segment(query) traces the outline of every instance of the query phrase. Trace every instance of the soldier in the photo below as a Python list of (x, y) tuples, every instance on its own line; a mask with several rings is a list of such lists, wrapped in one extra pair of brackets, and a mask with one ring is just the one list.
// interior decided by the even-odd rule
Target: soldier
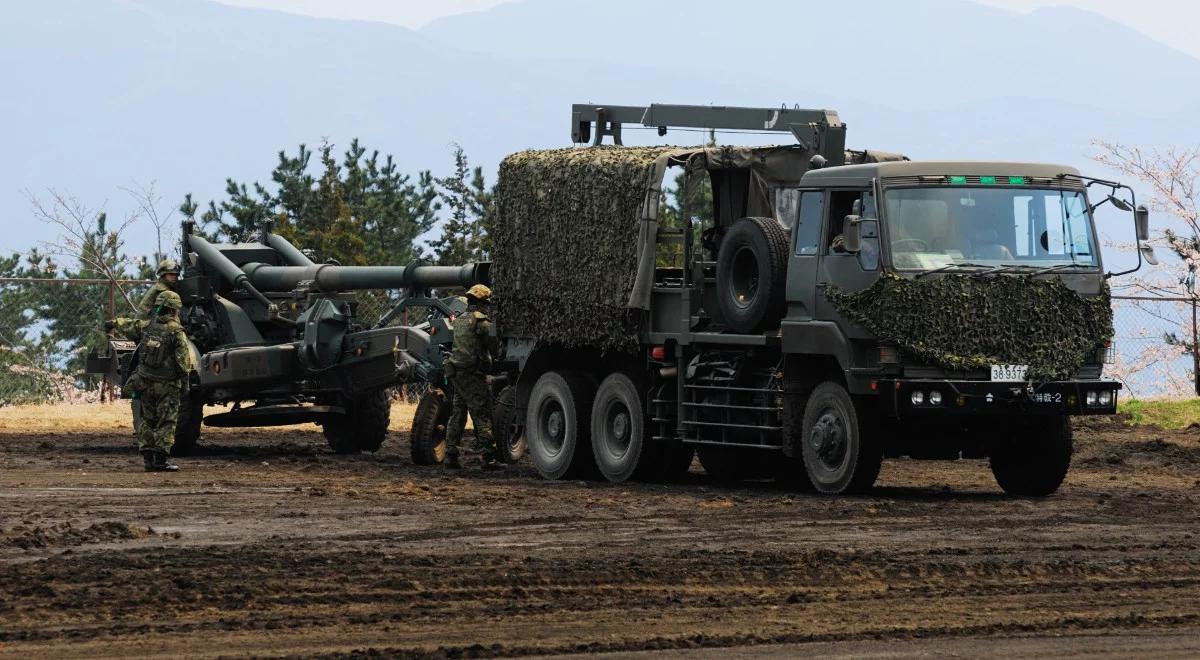
[(468, 410), (473, 421), (476, 436), (482, 449), (483, 470), (503, 469), (505, 465), (499, 459), (491, 428), (492, 412), (491, 394), (486, 376), (491, 367), (492, 357), (498, 346), (497, 339), (490, 334), (491, 323), (486, 312), (492, 291), (486, 286), (480, 284), (472, 287), (467, 291), (468, 310), (454, 320), (454, 335), (451, 357), (446, 361), (444, 369), (453, 394), (450, 417), (446, 433), (446, 467), (453, 469), (461, 468), (459, 449)]
[(148, 321), (152, 319), (159, 295), (165, 291), (175, 291), (180, 272), (180, 266), (175, 260), (165, 259), (160, 261), (156, 270), (157, 281), (141, 300), (138, 306), (141, 318)]
[(138, 365), (135, 373), (125, 385), (141, 403), (142, 422), (138, 430), (139, 449), (144, 461), (145, 471), (177, 471), (179, 467), (168, 462), (167, 457), (173, 444), (182, 390), (187, 386), (192, 367), (187, 338), (178, 318), (183, 304), (178, 294), (172, 291), (161, 292), (154, 308), (155, 318), (145, 330), (137, 352)]

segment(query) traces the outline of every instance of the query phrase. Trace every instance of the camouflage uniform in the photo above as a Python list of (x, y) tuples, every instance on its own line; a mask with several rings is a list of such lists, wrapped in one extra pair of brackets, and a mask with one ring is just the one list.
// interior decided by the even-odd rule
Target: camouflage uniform
[(153, 320), (155, 309), (158, 303), (158, 297), (162, 292), (174, 290), (174, 286), (166, 281), (167, 274), (180, 275), (180, 269), (178, 263), (170, 259), (164, 259), (159, 264), (156, 270), (158, 280), (142, 298), (138, 305), (139, 317), (148, 321)]
[(179, 297), (174, 292), (166, 292), (160, 298), (167, 299), (173, 297), (173, 304), (160, 299), (159, 314), (145, 330), (138, 348), (138, 368), (125, 385), (140, 403), (142, 419), (138, 432), (139, 449), (147, 462), (146, 469), (167, 469), (166, 457), (174, 443), (174, 435), (179, 411), (181, 395), (187, 384), (192, 365), (186, 334), (178, 319)]
[(458, 316), (454, 322), (454, 335), (451, 357), (446, 361), (445, 372), (453, 394), (450, 417), (446, 433), (447, 464), (457, 466), (461, 440), (468, 411), (474, 424), (475, 433), (481, 447), (485, 464), (494, 464), (498, 457), (491, 427), (492, 416), (491, 395), (486, 378), (497, 343), (496, 338), (490, 335), (491, 323), (484, 310), (484, 304), (491, 291), (482, 286), (472, 292), (483, 292), (480, 297), (472, 296), (467, 312)]

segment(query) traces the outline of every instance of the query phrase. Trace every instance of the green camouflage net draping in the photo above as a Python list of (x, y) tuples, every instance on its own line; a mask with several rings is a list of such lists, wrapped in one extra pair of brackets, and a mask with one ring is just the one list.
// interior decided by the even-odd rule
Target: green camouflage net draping
[(992, 364), (1029, 364), (1029, 378), (1037, 380), (1057, 380), (1071, 378), (1090, 356), (1102, 349), (1114, 334), (1108, 286), (1098, 297), (1082, 297), (1057, 278), (1038, 279), (1027, 276), (970, 277), (960, 274), (911, 280), (885, 273), (872, 287), (857, 293), (846, 293), (831, 287), (825, 293), (832, 306), (849, 319), (858, 322), (882, 340), (896, 343), (902, 350), (927, 363), (953, 371), (986, 367)]
[(637, 269), (637, 243), (640, 218), (656, 158), (677, 148), (592, 147), (520, 152), (507, 157), (500, 165), (496, 197), (498, 215), (493, 235), (493, 285), (497, 320), (504, 334), (531, 337), (569, 347), (589, 346), (605, 350), (631, 350), (636, 347), (639, 313), (626, 307)]

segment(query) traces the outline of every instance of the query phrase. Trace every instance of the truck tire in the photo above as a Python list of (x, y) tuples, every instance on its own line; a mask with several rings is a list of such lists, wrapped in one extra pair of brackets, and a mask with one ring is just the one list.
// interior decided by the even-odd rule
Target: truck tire
[(413, 464), (423, 466), (442, 464), (445, 458), (445, 435), (450, 413), (450, 403), (444, 391), (439, 388), (433, 388), (420, 397), (413, 419), (410, 436), (410, 453)]
[(518, 462), (525, 454), (527, 449), (524, 430), (516, 421), (516, 389), (512, 386), (506, 386), (496, 395), (493, 407), (493, 432), (501, 460), (511, 464)]
[(181, 399), (179, 414), (176, 427), (174, 443), (171, 450), (171, 456), (187, 456), (196, 451), (200, 437), (204, 403), (203, 399), (198, 392), (195, 396), (184, 394)]
[(830, 494), (860, 493), (868, 490), (876, 481), (882, 462), (882, 447), (877, 434), (866, 428), (852, 398), (843, 386), (834, 382), (826, 381), (815, 388), (807, 400), (803, 421), (802, 449), (803, 463), (812, 486), (821, 493)]
[(655, 452), (649, 450), (646, 437), (647, 421), (644, 406), (644, 394), (629, 374), (617, 372), (609, 375), (601, 382), (596, 392), (591, 412), (591, 448), (596, 465), (602, 475), (610, 482), (619, 483), (632, 477), (643, 462), (653, 462), (657, 457)]
[(337, 454), (355, 454), (363, 451), (374, 452), (380, 448), (386, 436), (390, 419), (390, 398), (386, 390), (379, 390), (350, 401), (345, 414), (332, 419), (323, 425), (323, 432), (331, 449)]
[(718, 305), (726, 325), (736, 332), (750, 334), (777, 327), (784, 314), (788, 239), (786, 229), (774, 218), (742, 218), (726, 232), (719, 249), (717, 260), (716, 281)]
[(1008, 495), (1019, 497), (1044, 497), (1056, 492), (1064, 480), (1069, 469), (1073, 450), (1073, 438), (1069, 416), (1050, 416), (1033, 418), (1014, 427), (1013, 431), (993, 450), (990, 463), (993, 474), (997, 482)]
[(590, 443), (590, 418), (595, 387), (590, 379), (580, 373), (551, 371), (541, 375), (532, 388), (526, 414), (525, 434), (529, 452), (538, 471), (544, 478), (554, 480), (585, 475), (594, 464)]

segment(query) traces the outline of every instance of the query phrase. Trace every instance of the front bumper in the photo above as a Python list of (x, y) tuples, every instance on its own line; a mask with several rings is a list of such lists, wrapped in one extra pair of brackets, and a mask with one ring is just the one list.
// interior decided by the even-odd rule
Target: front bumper
[[(1095, 380), (1061, 381), (1031, 384), (1008, 382), (943, 380), (937, 379), (876, 380), (874, 387), (878, 393), (881, 412), (894, 417), (941, 417), (959, 415), (1063, 414), (1078, 415), (1112, 414), (1116, 412), (1117, 396), (1122, 384), (1113, 381)], [(1095, 393), (1097, 400), (1104, 391), (1112, 397), (1109, 405), (1089, 404), (1089, 392)], [(938, 405), (930, 402), (933, 392), (939, 393), (941, 401)], [(914, 392), (921, 392), (922, 403), (914, 403)]]

